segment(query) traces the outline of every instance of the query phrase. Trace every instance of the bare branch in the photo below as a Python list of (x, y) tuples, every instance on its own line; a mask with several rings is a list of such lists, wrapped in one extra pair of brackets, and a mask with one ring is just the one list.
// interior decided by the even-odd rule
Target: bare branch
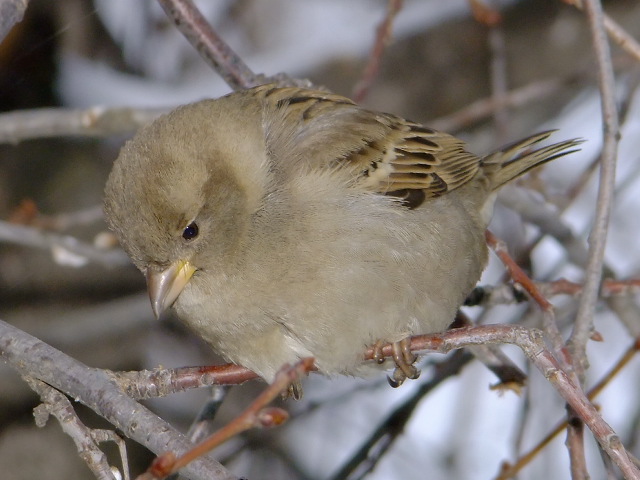
[(429, 126), (438, 130), (453, 133), (483, 120), (497, 111), (502, 109), (519, 107), (540, 99), (550, 96), (559, 91), (564, 84), (568, 82), (568, 79), (553, 78), (535, 82), (509, 91), (501, 95), (496, 95), (478, 100), (447, 116), (435, 119), (429, 122)]
[(21, 22), (28, 4), (28, 0), (0, 0), (0, 42), (3, 40), (16, 23)]
[(32, 247), (51, 251), (58, 263), (65, 264), (65, 255), (69, 254), (69, 258), (73, 258), (76, 260), (69, 260), (67, 265), (82, 266), (88, 261), (100, 264), (108, 268), (127, 266), (131, 264), (127, 255), (121, 249), (102, 250), (70, 236), (44, 231), (31, 227), (14, 224), (0, 220), (0, 243), (10, 243), (15, 245)]
[(591, 333), (601, 279), (607, 234), (612, 207), (615, 184), (616, 156), (619, 137), (618, 115), (616, 106), (614, 77), (609, 47), (604, 28), (602, 7), (599, 0), (585, 0), (584, 4), (591, 29), (594, 49), (597, 59), (604, 131), (604, 146), (601, 160), (600, 179), (594, 223), (590, 236), (589, 247), (589, 259), (585, 274), (585, 283), (574, 327), (568, 345), (574, 358), (574, 366), (581, 381), (588, 364), (586, 353), (586, 345)]
[(359, 81), (354, 87), (352, 97), (356, 103), (362, 102), (366, 97), (379, 71), (381, 59), (384, 51), (391, 38), (393, 22), (403, 5), (403, 0), (388, 0), (386, 13), (384, 19), (377, 28), (374, 45), (370, 54), (368, 62)]
[(40, 396), (43, 403), (34, 412), (37, 426), (43, 426), (46, 421), (46, 417), (50, 414), (56, 417), (63, 431), (69, 435), (73, 440), (80, 456), (99, 480), (116, 480), (107, 461), (106, 455), (98, 448), (89, 429), (80, 421), (67, 397), (61, 393), (40, 380), (25, 376), (25, 382)]
[(264, 83), (249, 68), (235, 52), (218, 35), (191, 0), (157, 0), (171, 20), (172, 19), (176, 26), (203, 58), (225, 81), (234, 91), (252, 87)]
[(143, 399), (163, 396), (195, 388), (219, 385), (237, 385), (259, 377), (253, 372), (243, 367), (233, 364), (224, 365), (167, 369), (160, 368), (152, 370), (148, 370), (128, 372), (109, 372), (113, 379), (130, 397), (137, 399)]
[[(20, 330), (0, 320), (0, 356), (22, 374), (41, 380), (84, 404), (122, 431), (126, 436), (145, 446), (157, 454), (167, 451), (185, 452), (191, 448), (190, 441), (168, 424), (144, 407), (123, 393), (104, 371), (90, 368)], [(186, 469), (190, 477), (196, 479), (219, 479), (232, 480), (236, 478), (223, 467), (209, 458), (203, 457), (189, 465)]]
[[(621, 26), (605, 13), (603, 15), (603, 25), (611, 39), (617, 43), (623, 50), (637, 60), (640, 60), (640, 44)], [(583, 0), (564, 0), (565, 2), (573, 5), (577, 8), (581, 10), (585, 9)]]
[[(482, 344), (508, 343), (517, 345), (590, 429), (597, 441), (627, 478), (640, 478), (640, 471), (633, 463), (618, 436), (608, 424), (604, 421), (595, 407), (587, 398), (580, 388), (561, 367), (557, 360), (545, 347), (542, 332), (516, 325), (488, 325), (475, 327), (456, 329), (439, 334), (431, 334), (412, 338), (411, 347), (412, 351), (426, 351), (446, 353), (453, 349)], [(390, 356), (393, 352), (392, 346), (389, 344), (382, 347), (381, 351), (383, 355)], [(366, 359), (373, 359), (374, 355), (373, 349), (368, 349)]]
[(97, 137), (106, 137), (119, 134), (129, 134), (170, 110), (166, 108), (108, 108), (96, 106), (83, 110), (72, 110), (64, 108), (47, 108), (28, 110), (23, 110), (0, 114), (0, 143), (17, 143), (28, 139), (70, 136)]
[(213, 434), (188, 451), (178, 457), (172, 452), (168, 452), (156, 458), (144, 474), (138, 478), (143, 479), (149, 479), (154, 478), (161, 479), (180, 470), (193, 461), (234, 436), (251, 428), (270, 427), (282, 424), (288, 419), (288, 414), (284, 410), (273, 407), (267, 407), (276, 397), (284, 392), (295, 382), (313, 368), (314, 359), (310, 357), (301, 360), (293, 366), (285, 365), (277, 374), (273, 382), (237, 417)]

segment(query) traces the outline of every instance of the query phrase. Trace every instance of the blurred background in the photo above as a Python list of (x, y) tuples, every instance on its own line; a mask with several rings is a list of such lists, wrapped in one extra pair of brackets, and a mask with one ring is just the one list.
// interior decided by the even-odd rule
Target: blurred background
[[(522, 181), (529, 203), (550, 207), (570, 233), (564, 237), (540, 236), (542, 226), (524, 222), (516, 193), (507, 191), (491, 228), (536, 280), (581, 280), (586, 239), (593, 217), (598, 178), (588, 170), (600, 153), (602, 131), (595, 65), (586, 18), (580, 11), (558, 0), (491, 1), (503, 20), (493, 29), (474, 19), (469, 1), (407, 0), (393, 23), (393, 37), (382, 58), (380, 73), (362, 104), (372, 108), (391, 112), (458, 135), (480, 154), (539, 130), (560, 129), (553, 139), (586, 138), (582, 151), (553, 163)], [(535, 370), (521, 395), (488, 389), (498, 380), (478, 361), (423, 397), (418, 388), (436, 373), (434, 365), (447, 359), (436, 354), (424, 359), (421, 378), (392, 391), (384, 376), (366, 379), (308, 377), (303, 401), (282, 403), (293, 417), (284, 427), (249, 432), (217, 450), (216, 456), (236, 475), (253, 479), (305, 479), (356, 478), (335, 475), (395, 407), (414, 400), (406, 426), (366, 479), (487, 479), (496, 477), (502, 463), (531, 448), (564, 417), (564, 402)], [(0, 44), (0, 108), (1, 112), (50, 107), (102, 107), (166, 108), (231, 91), (203, 61), (153, 0), (30, 0), (25, 17)], [(210, 364), (222, 361), (172, 317), (155, 322), (145, 291), (144, 277), (125, 262), (98, 262), (61, 248), (35, 249), (4, 239), (0, 244), (0, 318), (32, 334), (90, 366), (118, 370)], [(295, 1), (222, 0), (196, 2), (214, 27), (254, 72), (273, 75), (281, 71), (350, 96), (367, 63), (378, 26), (388, 9), (385, 0), (353, 0)], [(133, 132), (122, 134), (31, 139), (0, 144), (0, 220), (77, 238), (102, 250), (114, 247), (101, 216), (102, 187), (120, 147)], [(37, 429), (31, 414), (39, 399), (11, 369), (0, 364), (0, 468), (4, 479), (94, 478), (55, 421)], [(608, 276), (619, 279), (640, 278), (639, 174), (640, 128), (637, 88), (640, 72), (637, 61), (612, 44), (623, 123), (618, 166), (618, 186), (606, 257)], [(604, 341), (590, 344), (589, 386), (601, 377), (640, 333), (637, 300), (632, 292), (600, 306), (596, 327)], [(603, 415), (630, 449), (639, 455), (640, 377), (636, 358), (598, 399)], [(144, 403), (184, 432), (209, 393), (202, 389)], [(520, 479), (570, 479), (563, 433), (518, 475)], [(534, 326), (540, 321), (535, 309), (527, 305), (464, 309), (482, 323), (519, 322)], [(604, 1), (605, 11), (635, 38), (640, 38), (640, 4), (632, 0)], [(224, 425), (265, 386), (256, 381), (231, 389), (217, 420)], [(592, 478), (605, 478), (597, 446), (587, 433), (588, 461)], [(559, 320), (566, 329), (576, 310), (575, 298), (555, 297)], [(133, 475), (141, 472), (153, 456), (143, 448), (129, 441)], [(502, 268), (494, 257), (481, 283), (493, 284), (505, 281)], [(77, 404), (79, 415), (90, 427), (109, 428), (106, 422)], [(517, 349), (505, 346), (504, 351), (526, 371), (530, 370)], [(507, 94), (506, 108), (496, 108), (498, 93)], [(105, 446), (114, 464), (119, 464), (113, 447)]]

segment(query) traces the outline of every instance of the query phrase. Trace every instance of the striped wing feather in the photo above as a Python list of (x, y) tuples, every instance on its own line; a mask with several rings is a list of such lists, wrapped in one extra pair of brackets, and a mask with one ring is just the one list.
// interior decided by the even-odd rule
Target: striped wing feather
[(481, 167), (490, 178), (490, 188), (496, 188), (538, 164), (568, 153), (567, 148), (577, 145), (579, 141), (571, 140), (531, 151), (530, 147), (548, 137), (553, 132), (542, 132), (510, 145), (482, 158), (466, 151), (464, 142), (448, 134), (436, 131), (393, 115), (366, 110), (344, 97), (326, 92), (297, 88), (278, 88), (272, 85), (265, 85), (254, 90), (280, 115), (279, 125), (288, 125), (292, 130), (280, 134), (288, 139), (287, 152), (318, 168), (332, 168), (336, 166), (352, 171), (354, 182), (369, 190), (404, 198), (408, 206), (414, 208), (427, 198), (436, 197), (462, 186), (476, 176)]

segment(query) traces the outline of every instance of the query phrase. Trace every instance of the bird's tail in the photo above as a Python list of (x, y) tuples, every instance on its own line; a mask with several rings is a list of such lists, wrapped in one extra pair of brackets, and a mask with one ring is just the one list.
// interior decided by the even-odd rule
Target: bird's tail
[(496, 190), (506, 183), (537, 166), (560, 157), (578, 151), (577, 146), (583, 143), (583, 139), (573, 139), (534, 149), (534, 145), (548, 138), (556, 130), (551, 130), (536, 134), (501, 148), (501, 149), (484, 157), (481, 162), (486, 166), (495, 165), (496, 168), (491, 176), (491, 189)]

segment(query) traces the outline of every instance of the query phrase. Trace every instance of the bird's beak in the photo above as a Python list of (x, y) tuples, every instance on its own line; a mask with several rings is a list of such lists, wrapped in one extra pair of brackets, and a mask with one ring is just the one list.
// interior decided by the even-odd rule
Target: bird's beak
[(146, 275), (148, 289), (153, 311), (157, 319), (162, 313), (174, 303), (191, 278), (196, 269), (189, 261), (182, 260), (175, 262), (165, 269), (160, 271), (149, 268)]

